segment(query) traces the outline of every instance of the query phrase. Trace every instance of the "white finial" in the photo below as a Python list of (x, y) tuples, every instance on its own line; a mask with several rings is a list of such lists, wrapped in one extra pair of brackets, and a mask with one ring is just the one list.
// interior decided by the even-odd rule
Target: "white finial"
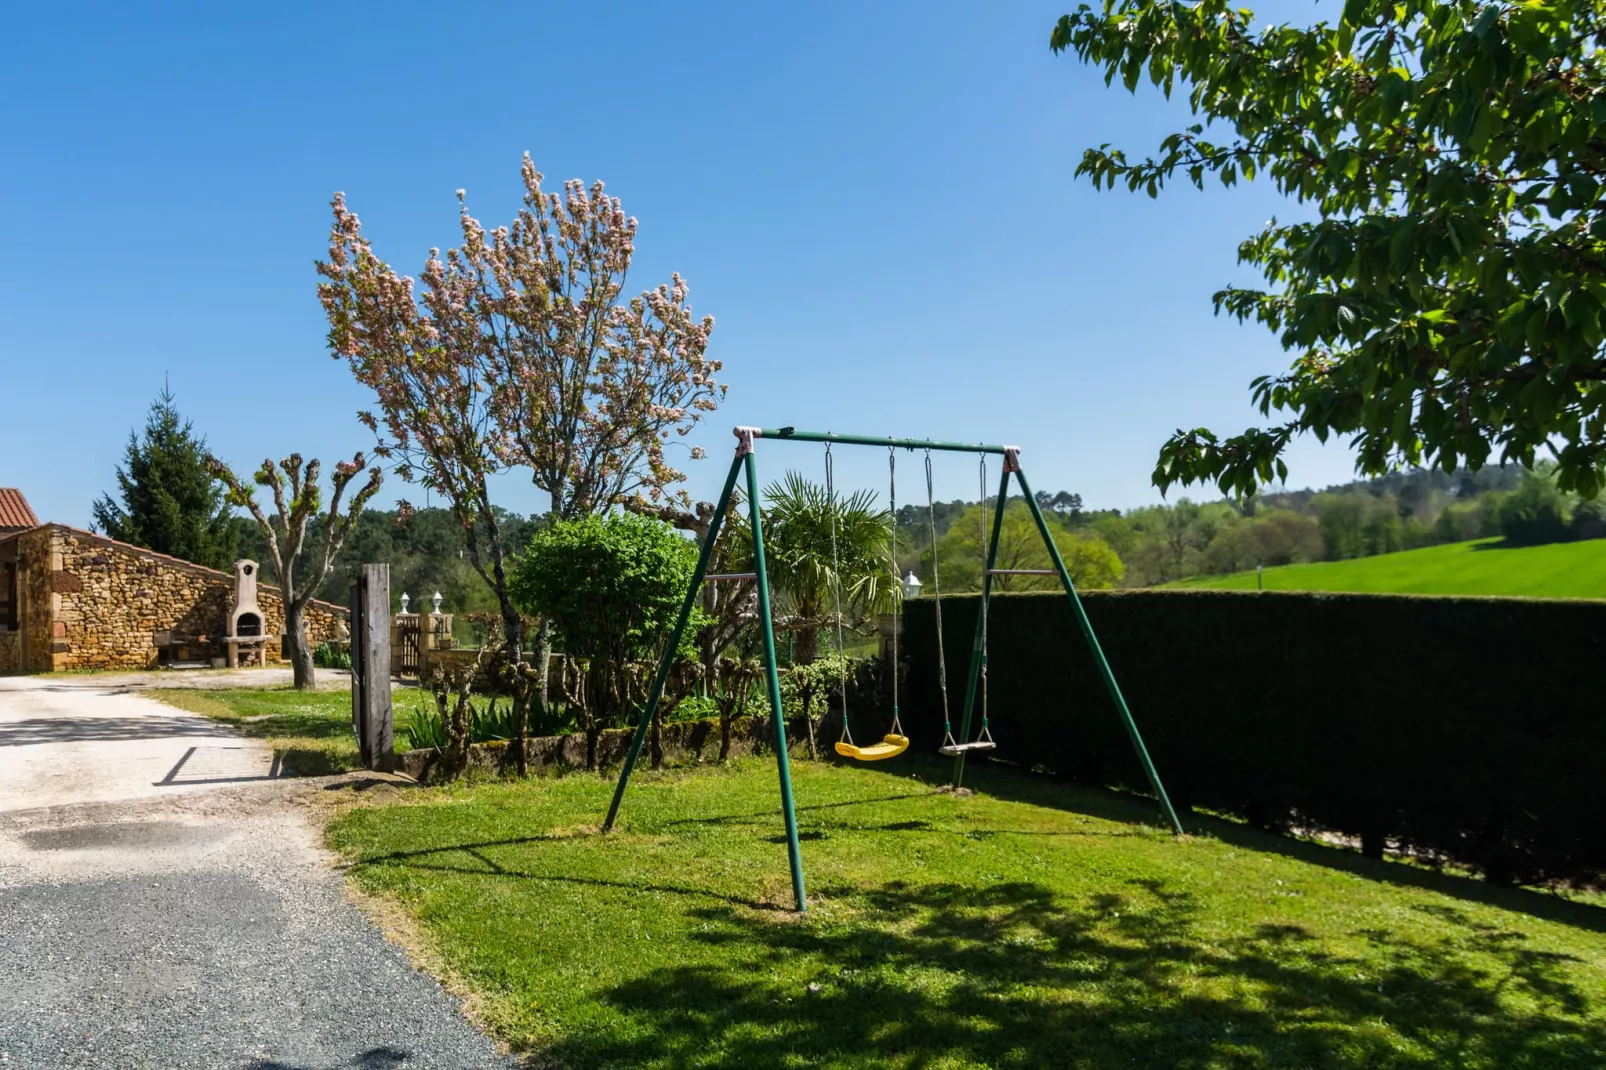
[(407, 615), (410, 601), (410, 597), (405, 591), (400, 595), (401, 615)]
[(439, 615), (443, 598), (442, 594), (437, 590), (433, 595), (431, 599), (433, 614)]

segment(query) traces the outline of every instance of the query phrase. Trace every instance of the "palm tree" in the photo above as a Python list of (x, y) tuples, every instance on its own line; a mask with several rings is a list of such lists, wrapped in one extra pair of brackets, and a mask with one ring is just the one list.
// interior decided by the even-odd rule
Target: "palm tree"
[[(841, 624), (855, 629), (896, 596), (891, 551), (892, 515), (875, 505), (875, 493), (864, 489), (844, 498), (839, 492), (835, 497), (796, 471), (788, 471), (782, 480), (765, 488), (765, 545), (767, 569), (772, 584), (786, 599), (792, 614), (788, 626), (796, 638), (795, 660), (803, 665), (815, 660), (819, 652), (819, 630), (838, 623), (836, 580), (840, 573)], [(835, 553), (833, 549), (833, 517), (835, 522)]]

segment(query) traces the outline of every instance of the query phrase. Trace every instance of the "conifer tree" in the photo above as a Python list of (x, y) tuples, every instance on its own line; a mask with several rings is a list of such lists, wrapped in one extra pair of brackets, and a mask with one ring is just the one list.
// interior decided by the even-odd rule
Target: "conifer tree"
[(131, 430), (123, 464), (116, 469), (120, 502), (105, 493), (91, 506), (95, 528), (111, 538), (213, 568), (229, 569), (237, 553), (238, 534), (222, 483), (206, 469), (207, 443), (178, 412), (172, 392), (165, 386), (151, 407), (142, 436)]

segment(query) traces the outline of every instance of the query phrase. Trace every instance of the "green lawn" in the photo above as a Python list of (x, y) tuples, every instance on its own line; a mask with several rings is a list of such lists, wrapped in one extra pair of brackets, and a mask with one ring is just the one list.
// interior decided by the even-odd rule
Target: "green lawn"
[[(1522, 548), (1504, 548), (1498, 539), (1484, 539), (1343, 561), (1300, 564), (1264, 569), (1265, 589), (1354, 592), (1525, 596), (1555, 598), (1606, 598), (1606, 539)], [(1256, 572), (1249, 571), (1223, 576), (1201, 576), (1166, 585), (1174, 588), (1257, 589)]]
[[(172, 706), (238, 727), (246, 736), (267, 740), (281, 759), (283, 769), (290, 775), (326, 775), (362, 768), (352, 727), (350, 691), (344, 690), (300, 692), (289, 689), (246, 688), (222, 690), (172, 689), (155, 689), (145, 693)], [(398, 730), (409, 723), (410, 712), (427, 698), (420, 691), (397, 691), (393, 700)]]
[(773, 762), (747, 758), (727, 766), (638, 775), (614, 834), (595, 834), (612, 782), (589, 775), (411, 790), (396, 804), (355, 807), (331, 822), (330, 842), (352, 860), (351, 879), (416, 918), (438, 966), (475, 994), (475, 1012), (543, 1067), (1256, 1067), (1598, 1067), (1606, 1065), (1606, 909), (1251, 832), (1230, 823), (1193, 822), (1204, 833), (1179, 841), (1150, 824), (1152, 804), (996, 769), (973, 769), (974, 798), (933, 791), (939, 767), (908, 759), (881, 768), (794, 765), (813, 909), (803, 918), (792, 913)]

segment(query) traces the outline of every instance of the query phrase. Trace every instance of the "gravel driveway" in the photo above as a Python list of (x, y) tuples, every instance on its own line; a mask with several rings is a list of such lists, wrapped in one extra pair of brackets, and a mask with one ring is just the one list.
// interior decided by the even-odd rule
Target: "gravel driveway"
[(322, 785), (280, 778), (265, 747), (136, 694), (104, 678), (0, 677), (0, 1068), (243, 1068), (299, 1070), (511, 1067), (433, 979), (415, 970), (346, 897), (342, 880), (295, 797)]

